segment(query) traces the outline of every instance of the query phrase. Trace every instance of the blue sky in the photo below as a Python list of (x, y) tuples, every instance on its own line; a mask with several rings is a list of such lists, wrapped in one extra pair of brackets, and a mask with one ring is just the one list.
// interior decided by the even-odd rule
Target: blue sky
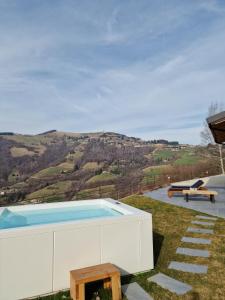
[(225, 1), (207, 0), (191, 0), (185, 1), (163, 0), (115, 0), (63, 1), (53, 0), (0, 0), (0, 131), (12, 131), (22, 133), (37, 133), (52, 129), (77, 132), (114, 131), (147, 139), (164, 138), (185, 143), (200, 143), (199, 133), (211, 102), (216, 101), (225, 103)]

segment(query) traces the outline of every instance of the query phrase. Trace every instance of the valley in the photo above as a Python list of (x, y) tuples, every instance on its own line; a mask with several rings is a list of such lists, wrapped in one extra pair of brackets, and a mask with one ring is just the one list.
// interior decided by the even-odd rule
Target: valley
[(181, 145), (177, 142), (170, 142), (163, 140), (146, 141), (133, 137), (111, 132), (85, 133), (68, 133), (53, 130), (39, 135), (0, 134), (0, 205), (4, 205), (48, 202), (109, 197), (117, 199), (136, 193), (141, 193), (145, 190), (150, 189), (173, 182), (201, 176), (202, 177), (219, 173), (219, 164), (217, 156), (217, 148), (213, 146), (203, 147), (204, 146)]

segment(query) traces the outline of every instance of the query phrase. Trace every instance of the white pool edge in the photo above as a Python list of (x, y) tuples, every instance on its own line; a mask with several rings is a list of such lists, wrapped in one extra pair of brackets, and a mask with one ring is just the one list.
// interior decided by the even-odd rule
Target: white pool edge
[(6, 206), (1, 208), (0, 213), (0, 219), (4, 209), (8, 209), (12, 212), (18, 213), (22, 211), (26, 211), (56, 208), (75, 207), (87, 205), (103, 205), (108, 207), (121, 213), (121, 215), (116, 216), (98, 217), (94, 218), (78, 220), (74, 220), (49, 223), (50, 224), (42, 224), (32, 225), (17, 227), (10, 228), (0, 229), (0, 237), (12, 236), (12, 235), (25, 232), (31, 230), (35, 230), (36, 232), (44, 228), (47, 230), (52, 230), (57, 229), (63, 225), (70, 227), (71, 226), (83, 226), (88, 225), (93, 222), (101, 223), (108, 222), (113, 222), (119, 219), (123, 218), (123, 221), (126, 217), (129, 220), (130, 217), (134, 216), (136, 217), (149, 218), (149, 214), (144, 211), (135, 208), (125, 204), (119, 201), (109, 198), (102, 198), (104, 199), (85, 200), (48, 203), (36, 204), (32, 204), (17, 206)]

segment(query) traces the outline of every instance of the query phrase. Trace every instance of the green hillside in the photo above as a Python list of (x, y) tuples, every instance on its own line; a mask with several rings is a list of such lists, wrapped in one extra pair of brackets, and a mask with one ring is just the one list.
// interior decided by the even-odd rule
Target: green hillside
[(10, 203), (36, 201), (42, 202), (49, 201), (60, 201), (65, 198), (56, 195), (64, 193), (72, 199), (78, 197), (83, 198), (92, 197), (92, 193), (98, 197), (117, 197), (117, 195), (128, 195), (134, 191), (139, 192), (146, 188), (153, 188), (168, 183), (168, 177), (172, 181), (177, 181), (206, 175), (220, 173), (219, 163), (216, 157), (218, 149), (214, 146), (206, 147), (183, 145), (158, 144), (144, 141), (136, 138), (110, 132), (84, 133), (71, 133), (52, 131), (39, 135), (0, 135), (0, 190), (4, 195), (0, 200), (0, 204), (6, 205)]

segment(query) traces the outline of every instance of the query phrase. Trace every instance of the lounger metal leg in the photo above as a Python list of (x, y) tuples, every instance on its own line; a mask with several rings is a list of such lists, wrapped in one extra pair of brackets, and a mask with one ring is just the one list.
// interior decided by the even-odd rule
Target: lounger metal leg
[(215, 203), (215, 199), (214, 195), (211, 194), (210, 197), (210, 201), (213, 203)]

